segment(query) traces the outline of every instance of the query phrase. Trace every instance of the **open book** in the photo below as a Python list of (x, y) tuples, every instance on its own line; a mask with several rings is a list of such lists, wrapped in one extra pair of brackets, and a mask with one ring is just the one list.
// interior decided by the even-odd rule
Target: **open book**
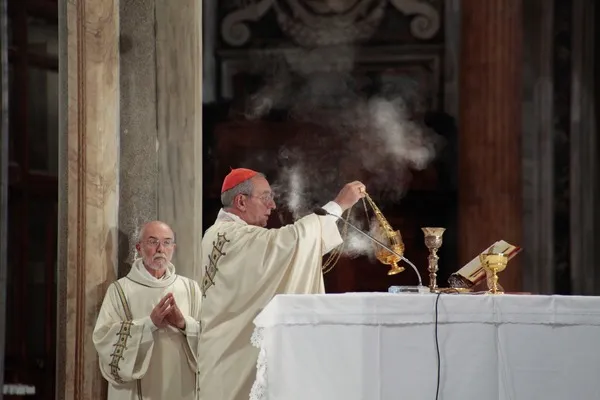
[[(449, 286), (453, 288), (471, 288), (486, 278), (486, 273), (480, 262), (480, 255), (478, 255), (458, 271), (451, 275), (448, 280)], [(502, 240), (496, 242), (480, 253), (482, 254), (489, 252), (500, 253), (507, 255), (509, 261), (517, 255), (522, 249), (507, 242)]]

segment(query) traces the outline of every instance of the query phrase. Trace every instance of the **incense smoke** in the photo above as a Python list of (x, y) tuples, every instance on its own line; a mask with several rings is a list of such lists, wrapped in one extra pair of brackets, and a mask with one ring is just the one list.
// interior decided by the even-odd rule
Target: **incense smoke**
[[(279, 178), (271, 184), (278, 195), (277, 201), (291, 212), (295, 219), (307, 214), (316, 206), (321, 206), (335, 197), (344, 184), (356, 180), (367, 182), (367, 190), (377, 202), (398, 202), (409, 187), (412, 171), (423, 170), (432, 162), (441, 143), (440, 137), (427, 128), (418, 119), (423, 113), (423, 94), (414, 80), (403, 76), (396, 86), (380, 85), (380, 90), (375, 91), (366, 84), (353, 76), (354, 52), (352, 48), (340, 47), (297, 52), (280, 59), (264, 59), (255, 66), (263, 75), (264, 83), (253, 95), (246, 106), (245, 115), (248, 120), (259, 120), (278, 110), (286, 110), (288, 120), (304, 124), (299, 138), (292, 138), (278, 153), (276, 159), (262, 156), (272, 165), (275, 160)], [(349, 228), (345, 254), (352, 256), (372, 254), (372, 244)], [(353, 209), (352, 222), (373, 233), (373, 224), (366, 219), (362, 204), (358, 203)]]

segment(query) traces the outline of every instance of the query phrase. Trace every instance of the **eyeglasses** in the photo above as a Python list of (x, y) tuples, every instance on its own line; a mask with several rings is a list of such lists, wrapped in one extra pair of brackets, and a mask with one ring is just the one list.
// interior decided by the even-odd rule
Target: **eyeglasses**
[(260, 200), (264, 203), (274, 202), (275, 194), (271, 192), (270, 193), (266, 193), (260, 196), (255, 196), (251, 194), (246, 194), (246, 196), (250, 197), (254, 197), (259, 199)]
[(160, 244), (162, 244), (164, 248), (171, 248), (175, 243), (175, 241), (171, 239), (168, 239), (161, 241), (157, 239), (153, 238), (149, 239), (147, 239), (144, 243), (152, 247), (156, 247)]

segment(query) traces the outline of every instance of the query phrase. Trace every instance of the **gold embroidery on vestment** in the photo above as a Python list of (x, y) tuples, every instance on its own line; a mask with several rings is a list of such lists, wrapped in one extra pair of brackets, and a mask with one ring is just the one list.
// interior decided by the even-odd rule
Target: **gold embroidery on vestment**
[(227, 254), (223, 251), (223, 247), (230, 241), (226, 238), (226, 234), (222, 234), (218, 233), (217, 236), (217, 240), (213, 242), (213, 248), (208, 261), (208, 265), (205, 266), (205, 271), (204, 276), (202, 282), (202, 293), (203, 297), (206, 297), (206, 293), (209, 288), (215, 284), (215, 276), (218, 270), (217, 264), (221, 257)]
[(126, 321), (121, 323), (121, 328), (117, 334), (118, 338), (116, 344), (113, 346), (115, 347), (114, 351), (111, 355), (112, 359), (109, 365), (111, 369), (111, 374), (117, 383), (124, 383), (119, 374), (119, 362), (124, 359), (123, 354), (126, 348), (129, 337), (131, 337), (131, 331), (132, 321)]

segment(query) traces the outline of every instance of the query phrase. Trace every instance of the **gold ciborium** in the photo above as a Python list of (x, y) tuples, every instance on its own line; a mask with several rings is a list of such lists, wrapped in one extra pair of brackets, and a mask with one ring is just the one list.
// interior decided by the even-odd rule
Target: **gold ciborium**
[(428, 257), (429, 286), (430, 291), (433, 292), (438, 289), (437, 282), (438, 263), (439, 257), (437, 252), (444, 242), (442, 238), (445, 228), (433, 227), (423, 227), (422, 230), (425, 236), (425, 244), (430, 253)]
[(481, 264), (487, 274), (491, 275), (488, 281), (488, 294), (503, 294), (503, 290), (499, 289), (498, 280), (498, 273), (503, 271), (506, 267), (508, 262), (508, 256), (503, 253), (496, 253), (490, 252), (488, 253), (484, 253), (480, 255)]

